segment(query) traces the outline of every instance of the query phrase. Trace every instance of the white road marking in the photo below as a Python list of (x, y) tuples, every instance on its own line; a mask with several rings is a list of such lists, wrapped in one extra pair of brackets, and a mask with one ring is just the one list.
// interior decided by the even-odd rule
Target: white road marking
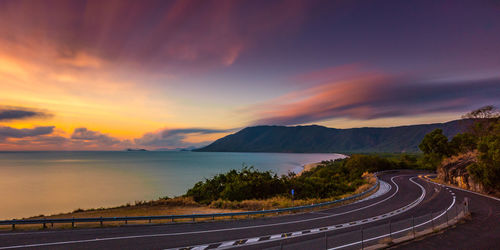
[(281, 238), (281, 234), (276, 234), (278, 235), (273, 235), (269, 238), (272, 239)]
[(204, 245), (202, 246), (198, 246), (191, 249), (193, 250), (203, 250), (207, 248), (208, 248), (209, 245)]
[(255, 237), (257, 238), (252, 238), (247, 240), (246, 243), (250, 243), (259, 241), (260, 237)]
[(217, 247), (220, 248), (227, 247), (229, 246), (233, 246), (236, 241), (227, 241), (229, 242), (225, 242), (219, 246)]
[(302, 234), (302, 231), (298, 231), (300, 232), (295, 232), (290, 235), (292, 236), (297, 236)]

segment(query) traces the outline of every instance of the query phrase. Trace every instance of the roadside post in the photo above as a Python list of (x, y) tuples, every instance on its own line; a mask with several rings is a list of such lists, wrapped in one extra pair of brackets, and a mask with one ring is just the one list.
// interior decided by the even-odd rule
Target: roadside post
[(465, 197), (464, 200), (464, 207), (465, 213), (469, 213), (469, 205), (470, 201), (468, 197)]

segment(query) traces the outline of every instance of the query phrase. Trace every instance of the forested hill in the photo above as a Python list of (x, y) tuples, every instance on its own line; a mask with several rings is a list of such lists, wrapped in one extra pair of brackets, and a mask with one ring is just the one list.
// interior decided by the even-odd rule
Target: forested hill
[(248, 127), (238, 132), (219, 139), (207, 146), (193, 151), (216, 152), (301, 152), (307, 153), (348, 152), (415, 152), (419, 151), (418, 146), (426, 134), (437, 128), (441, 128), (446, 136), (450, 138), (456, 134), (464, 131), (473, 121), (471, 118), (466, 120), (457, 120), (444, 123), (427, 124), (381, 128), (373, 128), (369, 127), (363, 128), (341, 129), (329, 128), (315, 125), (307, 126), (262, 126)]

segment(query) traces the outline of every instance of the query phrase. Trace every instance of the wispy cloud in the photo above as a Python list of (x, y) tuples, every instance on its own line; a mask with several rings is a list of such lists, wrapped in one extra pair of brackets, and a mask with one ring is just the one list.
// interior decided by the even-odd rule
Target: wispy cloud
[(105, 134), (101, 133), (97, 131), (88, 130), (87, 128), (76, 128), (71, 136), (71, 138), (73, 141), (85, 143), (88, 145), (103, 146), (111, 146), (117, 144), (122, 142), (118, 139)]
[[(42, 43), (44, 54), (51, 47), (56, 53), (55, 63), (81, 68), (97, 68), (108, 62), (131, 64), (136, 67), (170, 69), (193, 71), (192, 69), (222, 66), (229, 66), (235, 63), (242, 54), (254, 45), (257, 41), (287, 30), (292, 27), (291, 23), (301, 22), (306, 11), (307, 2), (300, 1), (244, 2), (226, 0), (214, 1), (185, 0), (179, 1), (105, 1), (71, 2), (54, 0), (45, 2), (17, 1), (0, 3), (0, 37), (8, 37), (10, 41), (36, 50)], [(22, 17), (17, 13), (29, 13), (29, 18)], [(279, 12), (279, 15), (269, 14)]]
[(134, 140), (137, 145), (151, 147), (174, 148), (204, 145), (212, 141), (204, 141), (195, 143), (187, 141), (187, 138), (192, 135), (204, 135), (226, 133), (234, 130), (211, 129), (203, 128), (184, 128), (182, 129), (165, 129), (155, 132), (145, 134), (140, 138)]
[(475, 107), (487, 104), (499, 104), (498, 96), (500, 96), (500, 78), (470, 80), (457, 82), (430, 81), (407, 77), (398, 77), (377, 73), (368, 73), (342, 80), (321, 84), (288, 94), (264, 104), (257, 106), (256, 116), (261, 117), (253, 122), (253, 124), (278, 124), (287, 125), (308, 123), (322, 121), (337, 118), (360, 119), (364, 120), (380, 118), (411, 116), (416, 115), (449, 112), (465, 112)]

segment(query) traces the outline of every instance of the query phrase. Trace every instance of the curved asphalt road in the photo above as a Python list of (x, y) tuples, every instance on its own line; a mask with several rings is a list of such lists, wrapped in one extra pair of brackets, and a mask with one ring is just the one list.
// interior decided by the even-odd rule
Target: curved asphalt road
[[(0, 249), (162, 249), (187, 247), (212, 248), (272, 249), (278, 247), (285, 237), (287, 243), (286, 248), (295, 249), (325, 249), (325, 243), (320, 234), (334, 235), (379, 225), (387, 224), (388, 220), (398, 220), (444, 210), (455, 202), (463, 202), (464, 197), (468, 197), (472, 200), (470, 210), (473, 214), (473, 221), (459, 226), (442, 234), (403, 246), (407, 248), (470, 248), (478, 244), (482, 248), (496, 248), (500, 242), (500, 202), (464, 191), (455, 191), (455, 197), (437, 185), (418, 178), (419, 171), (398, 171), (384, 174), (378, 177), (392, 187), (383, 195), (351, 204), (315, 212), (259, 219), (232, 221), (156, 225), (152, 226), (129, 226), (109, 228), (62, 230), (27, 232), (10, 232), (0, 233)], [(346, 237), (345, 244), (357, 240)], [(329, 244), (328, 247), (339, 246)], [(469, 245), (460, 242), (467, 241)]]

